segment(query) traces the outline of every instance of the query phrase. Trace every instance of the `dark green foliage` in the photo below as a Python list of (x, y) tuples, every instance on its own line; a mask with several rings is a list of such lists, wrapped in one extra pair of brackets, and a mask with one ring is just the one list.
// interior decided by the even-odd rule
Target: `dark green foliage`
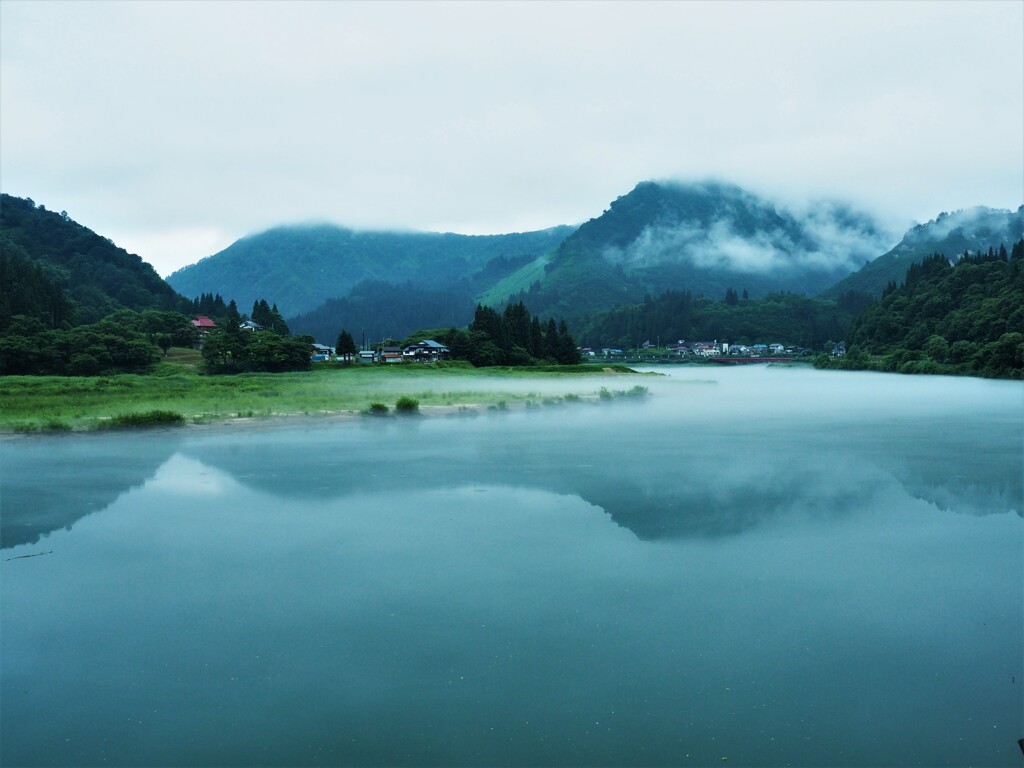
[(197, 339), (197, 333), (188, 316), (177, 312), (153, 310), (146, 310), (140, 313), (136, 313), (129, 310), (123, 310), (105, 319), (136, 330), (145, 335), (148, 340), (163, 348), (165, 342), (167, 346), (192, 347)]
[(78, 326), (68, 329), (46, 329), (37, 318), (13, 317), (4, 335), (0, 336), (0, 375), (55, 375), (88, 376), (118, 372), (143, 372), (149, 370), (161, 355), (160, 349), (138, 330), (134, 322), (139, 316), (136, 312), (127, 312), (129, 322), (122, 321), (115, 315), (98, 323)]
[(793, 294), (770, 294), (761, 299), (737, 301), (733, 304), (694, 297), (688, 292), (669, 291), (655, 298), (646, 297), (642, 303), (622, 306), (596, 316), (580, 325), (580, 337), (587, 346), (608, 346), (628, 349), (659, 338), (664, 342), (682, 340), (719, 340), (745, 344), (777, 342), (810, 348), (820, 348), (827, 339), (841, 338), (852, 317), (840, 310), (836, 303)]
[(275, 372), (302, 371), (311, 369), (310, 355), (313, 338), (306, 335), (286, 337), (272, 331), (240, 332), (236, 323), (226, 325), (224, 330), (212, 333), (204, 340), (202, 354), (207, 373)]
[[(47, 211), (28, 200), (4, 194), (0, 198), (0, 251), (14, 260), (4, 259), (2, 269), (15, 269), (19, 273), (18, 281), (30, 287), (29, 306), (10, 308), (10, 315), (23, 314), (39, 317), (52, 328), (58, 328), (70, 322), (92, 323), (111, 313), (124, 308), (137, 310), (152, 309), (187, 311), (188, 302), (163, 281), (150, 265), (62, 214)], [(50, 285), (40, 281), (40, 272), (20, 276), (28, 263), (39, 269)], [(64, 304), (67, 299), (74, 303), (76, 311), (72, 313)], [(50, 287), (57, 286), (64, 294), (63, 301)], [(45, 320), (48, 301), (50, 305), (50, 318)], [(4, 293), (13, 289), (5, 280)], [(4, 309), (0, 305), (0, 323)]]
[(1024, 374), (1024, 242), (1023, 238), (1015, 244), (1008, 255), (1004, 246), (978, 254), (966, 254), (953, 266), (944, 255), (935, 254), (909, 267), (903, 284), (887, 290), (881, 301), (869, 307), (855, 320), (847, 337), (852, 349), (862, 349), (869, 354), (817, 361), (821, 367), (867, 368), (914, 373), (950, 373), (1021, 379)]
[[(292, 312), (309, 314), (327, 300), (347, 296), (354, 285), (367, 281), (401, 284), (408, 280), (424, 290), (446, 290), (455, 281), (485, 270), (487, 281), (493, 281), (525, 262), (549, 252), (572, 231), (568, 226), (535, 232), (487, 236), (471, 236), (452, 234), (355, 231), (331, 225), (280, 227), (239, 240), (223, 251), (172, 274), (167, 281), (185, 295), (194, 296), (209, 290), (232, 296), (247, 304), (268, 295)], [(331, 328), (346, 327), (359, 328), (370, 323), (360, 318), (335, 320)], [(446, 324), (435, 318), (417, 327)], [(307, 324), (300, 328), (293, 322), (295, 331), (314, 332)], [(402, 335), (408, 331), (397, 328), (384, 332)], [(325, 335), (315, 331), (319, 338), (329, 339), (334, 330)]]
[(262, 326), (266, 330), (285, 336), (289, 336), (290, 332), (289, 328), (279, 311), (276, 303), (271, 307), (264, 298), (254, 302), (251, 317), (252, 321)]
[(1024, 205), (1014, 212), (980, 207), (951, 213), (942, 213), (933, 221), (913, 227), (893, 249), (866, 264), (863, 268), (842, 280), (821, 294), (825, 298), (836, 298), (844, 292), (852, 291), (878, 298), (895, 288), (903, 279), (910, 267), (935, 253), (955, 254), (969, 251), (976, 254), (1000, 247), (1003, 242), (1015, 242), (1024, 236)]
[(211, 293), (203, 293), (191, 302), (192, 313), (196, 315), (204, 315), (212, 318), (223, 317), (227, 310), (227, 306), (219, 293), (215, 295)]
[(6, 329), (14, 316), (19, 315), (38, 319), (48, 328), (52, 329), (65, 327), (74, 321), (76, 312), (73, 304), (54, 279), (48, 276), (46, 270), (26, 256), (22, 248), (16, 244), (0, 240), (0, 334)]
[(418, 412), (419, 408), (419, 401), (416, 399), (409, 396), (402, 396), (397, 399), (395, 405), (395, 411), (398, 413), (408, 414)]
[(354, 339), (348, 331), (343, 329), (339, 334), (335, 346), (335, 353), (337, 357), (348, 361), (359, 352)]
[(447, 346), (455, 359), (467, 360), (477, 367), (505, 365), (526, 366), (548, 363), (563, 365), (574, 365), (580, 362), (579, 350), (564, 321), (558, 326), (553, 319), (548, 321), (546, 329), (542, 331), (538, 319), (532, 316), (523, 303), (508, 306), (501, 316), (492, 307), (477, 305), (473, 322), (466, 331), (451, 328), (436, 335), (436, 340)]
[(99, 428), (131, 428), (180, 425), (186, 423), (183, 414), (167, 410), (153, 410), (145, 412), (124, 414), (112, 417), (109, 421), (101, 422)]
[(289, 324), (295, 331), (310, 334), (326, 343), (335, 336), (338, 328), (358, 329), (360, 334), (371, 340), (378, 340), (388, 336), (402, 337), (419, 328), (460, 326), (469, 322), (473, 315), (472, 288), (467, 282), (458, 282), (452, 285), (435, 289), (409, 283), (398, 285), (383, 281), (366, 281), (355, 286), (349, 295), (342, 298), (330, 299), (309, 313), (291, 318)]

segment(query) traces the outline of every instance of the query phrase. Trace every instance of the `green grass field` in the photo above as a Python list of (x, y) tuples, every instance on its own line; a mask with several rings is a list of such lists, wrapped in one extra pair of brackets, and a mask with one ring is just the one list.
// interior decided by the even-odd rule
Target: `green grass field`
[[(273, 374), (203, 375), (199, 355), (191, 350), (173, 350), (151, 374), (86, 377), (48, 377), (12, 376), (0, 378), (0, 432), (68, 431), (137, 424), (173, 424), (175, 413), (188, 423), (241, 418), (368, 411), (371, 403), (395, 404), (402, 397), (414, 398), (423, 406), (488, 406), (503, 403), (544, 401), (543, 383), (558, 380), (569, 383), (570, 390), (555, 397), (597, 394), (597, 383), (588, 387), (587, 380), (595, 374), (630, 373), (629, 369), (591, 366), (477, 369), (458, 363), (435, 365), (405, 364), (393, 366), (368, 365), (336, 366), (331, 364), (319, 365), (312, 372)], [(538, 391), (531, 391), (532, 382), (537, 382)]]

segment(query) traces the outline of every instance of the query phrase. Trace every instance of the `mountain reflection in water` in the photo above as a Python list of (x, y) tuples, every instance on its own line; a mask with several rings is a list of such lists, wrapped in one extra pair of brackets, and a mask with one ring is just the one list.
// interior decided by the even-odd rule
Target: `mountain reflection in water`
[[(653, 395), (643, 402), (583, 403), (471, 418), (417, 418), (6, 441), (0, 485), (4, 532), (0, 731), (4, 765), (718, 765), (943, 765), (1019, 763), (1024, 530), (1021, 514), (1021, 384), (755, 368), (717, 371), (714, 385), (689, 381), (693, 371), (648, 382)], [(14, 559), (46, 547), (48, 557)]]

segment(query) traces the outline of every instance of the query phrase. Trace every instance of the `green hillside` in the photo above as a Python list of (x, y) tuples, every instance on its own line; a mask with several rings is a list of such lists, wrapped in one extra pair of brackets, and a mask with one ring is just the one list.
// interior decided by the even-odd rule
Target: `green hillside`
[(572, 231), (572, 227), (557, 227), (536, 232), (475, 236), (454, 234), (357, 231), (327, 224), (281, 227), (241, 239), (224, 250), (172, 274), (167, 281), (185, 296), (197, 296), (206, 292), (235, 297), (241, 307), (263, 297), (276, 303), (287, 317), (310, 312), (329, 299), (345, 298), (355, 285), (369, 281), (397, 284), (411, 283), (422, 289), (446, 289), (453, 283), (483, 271), (495, 283), (527, 260), (532, 260), (554, 249)]
[(909, 268), (934, 253), (952, 254), (983, 253), (1002, 244), (1015, 242), (1024, 236), (1024, 205), (1016, 211), (1002, 210), (981, 207), (941, 214), (934, 220), (910, 229), (896, 246), (821, 293), (824, 298), (836, 298), (846, 292), (861, 293), (878, 298), (889, 283), (901, 283)]
[(523, 301), (536, 312), (563, 315), (574, 320), (668, 290), (681, 290), (720, 298), (730, 287), (757, 296), (780, 290), (813, 294), (836, 282), (892, 242), (870, 217), (839, 203), (818, 203), (799, 213), (776, 207), (773, 203), (734, 186), (720, 183), (683, 184), (645, 181), (617, 200), (600, 216), (583, 224), (561, 244), (539, 278), (511, 299)]
[(142, 310), (150, 309), (187, 311), (185, 301), (143, 260), (69, 218), (66, 213), (51, 212), (30, 200), (3, 194), (0, 199), (0, 271), (4, 277), (0, 289), (0, 322), (16, 314), (24, 314), (38, 319), (49, 327), (96, 322), (103, 317), (122, 309)]
[(544, 255), (530, 261), (512, 273), (488, 287), (475, 298), (476, 302), (490, 306), (502, 306), (507, 303), (510, 297), (528, 289), (533, 283), (543, 279), (545, 267), (550, 262), (550, 255)]
[(850, 345), (844, 358), (823, 358), (816, 363), (823, 367), (885, 370), (912, 373), (961, 374), (1008, 378), (1024, 378), (1024, 240), (1018, 240), (1009, 254), (1003, 245), (981, 254), (962, 257), (954, 266), (945, 255), (935, 254), (910, 267), (900, 286), (890, 285), (883, 297), (857, 317), (846, 339)]

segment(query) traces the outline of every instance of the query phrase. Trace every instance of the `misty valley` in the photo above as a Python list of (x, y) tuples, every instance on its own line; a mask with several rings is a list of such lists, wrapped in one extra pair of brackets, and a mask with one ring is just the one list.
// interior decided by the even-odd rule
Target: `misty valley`
[[(1024, 508), (1021, 382), (770, 367), (713, 368), (688, 366), (641, 379), (650, 396), (444, 417), (331, 420), (116, 434), (3, 437), (2, 521), (3, 759), (9, 765), (721, 765), (1017, 765), (1024, 626)], [(544, 392), (562, 394), (579, 383), (552, 379)], [(627, 376), (587, 382), (620, 389)]]

